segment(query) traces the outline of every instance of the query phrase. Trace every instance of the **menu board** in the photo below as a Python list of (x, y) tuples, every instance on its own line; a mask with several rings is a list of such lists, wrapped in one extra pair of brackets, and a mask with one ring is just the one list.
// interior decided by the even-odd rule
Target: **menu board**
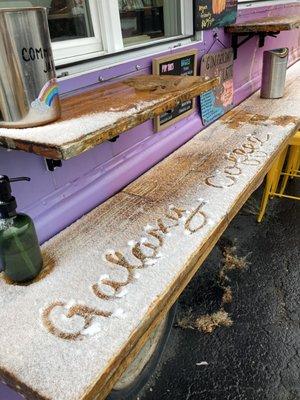
[(220, 76), (221, 81), (219, 86), (207, 92), (203, 93), (200, 97), (201, 114), (203, 125), (207, 126), (230, 110), (233, 106), (233, 98), (234, 94), (233, 81), (233, 48), (229, 48), (215, 53), (209, 53), (203, 56), (201, 60), (201, 75), (212, 77)]
[[(170, 75), (193, 76), (197, 75), (197, 49), (188, 51), (165, 57), (157, 58), (153, 60), (153, 73), (157, 75)], [(175, 108), (163, 114), (159, 117), (155, 118), (154, 125), (155, 123), (155, 131), (157, 132), (167, 128), (169, 126), (191, 114), (196, 108), (196, 100), (188, 100), (179, 105)]]
[(195, 0), (195, 29), (200, 30), (211, 29), (215, 27), (220, 27), (228, 25), (233, 23), (236, 21), (237, 13), (237, 0)]

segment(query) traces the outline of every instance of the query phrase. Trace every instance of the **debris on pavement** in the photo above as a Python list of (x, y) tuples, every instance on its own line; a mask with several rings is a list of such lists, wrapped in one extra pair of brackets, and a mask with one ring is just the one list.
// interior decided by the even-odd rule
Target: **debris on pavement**
[(223, 287), (224, 291), (222, 298), (222, 305), (227, 304), (231, 304), (233, 300), (233, 295), (232, 290), (230, 286)]
[(221, 263), (221, 267), (217, 276), (218, 284), (223, 293), (219, 311), (210, 314), (206, 314), (194, 319), (191, 308), (182, 316), (177, 319), (177, 326), (183, 329), (196, 329), (205, 333), (213, 333), (219, 326), (227, 327), (232, 326), (233, 322), (228, 312), (223, 308), (227, 305), (231, 304), (233, 301), (233, 292), (230, 283), (230, 279), (227, 274), (234, 270), (243, 271), (248, 267), (249, 263), (247, 260), (249, 254), (244, 257), (239, 257), (237, 254), (237, 247), (232, 245), (231, 246), (227, 245), (222, 247), (222, 253), (223, 257)]
[(227, 327), (232, 326), (233, 322), (226, 311), (222, 310), (219, 311), (210, 315), (208, 314), (200, 317), (196, 319), (195, 324), (196, 328), (201, 331), (205, 333), (211, 333), (218, 327), (222, 326)]
[(181, 328), (184, 329), (195, 329), (192, 313), (192, 309), (191, 308), (181, 317), (177, 317), (177, 320), (176, 325)]

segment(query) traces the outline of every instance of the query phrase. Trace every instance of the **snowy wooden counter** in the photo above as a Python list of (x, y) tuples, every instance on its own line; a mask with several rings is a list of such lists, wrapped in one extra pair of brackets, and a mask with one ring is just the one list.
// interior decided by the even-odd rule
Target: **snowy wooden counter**
[(64, 400), (81, 400), (104, 399), (157, 324), (162, 319), (198, 269), (232, 219), (250, 195), (262, 181), (272, 162), (299, 126), (300, 116), (300, 62), (288, 70), (287, 90), (284, 98), (279, 100), (262, 100), (257, 93), (193, 139), (119, 193), (45, 244), (43, 248), (46, 269), (40, 278), (28, 286), (14, 286), (0, 278), (0, 377), (31, 399)]
[(84, 152), (107, 140), (111, 139), (152, 118), (172, 109), (182, 102), (189, 100), (218, 85), (219, 78), (168, 76), (158, 76), (149, 75), (130, 78), (124, 81), (104, 86), (98, 84), (94, 89), (74, 95), (62, 99), (62, 119), (46, 126), (24, 129), (10, 129), (0, 128), (0, 146), (12, 149), (35, 153), (50, 159), (68, 159)]

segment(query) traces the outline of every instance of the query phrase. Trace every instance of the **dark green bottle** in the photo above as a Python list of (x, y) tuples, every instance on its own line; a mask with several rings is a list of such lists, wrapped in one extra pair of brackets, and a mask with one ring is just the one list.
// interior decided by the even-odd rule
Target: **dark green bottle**
[(0, 266), (8, 277), (15, 282), (26, 282), (32, 280), (38, 275), (42, 268), (43, 262), (41, 252), (33, 222), (30, 217), (24, 214), (18, 214), (16, 211), (17, 206), (15, 198), (11, 195), (11, 187), (10, 182), (15, 182), (19, 181), (30, 180), (30, 178), (18, 178), (10, 179), (6, 176), (0, 176)]

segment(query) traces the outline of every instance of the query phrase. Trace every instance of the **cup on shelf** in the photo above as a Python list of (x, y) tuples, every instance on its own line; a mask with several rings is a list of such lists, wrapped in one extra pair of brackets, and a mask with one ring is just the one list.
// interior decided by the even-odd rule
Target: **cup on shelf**
[(262, 81), (261, 90), (261, 98), (274, 99), (283, 97), (285, 88), (286, 74), (288, 61), (289, 49), (287, 48), (278, 48), (280, 49), (269, 50), (264, 52), (263, 61)]
[(31, 7), (29, 8), (22, 8), (0, 9), (0, 127), (13, 128), (23, 128), (43, 125), (57, 120), (61, 114), (59, 96), (48, 25), (46, 9), (42, 7)]

